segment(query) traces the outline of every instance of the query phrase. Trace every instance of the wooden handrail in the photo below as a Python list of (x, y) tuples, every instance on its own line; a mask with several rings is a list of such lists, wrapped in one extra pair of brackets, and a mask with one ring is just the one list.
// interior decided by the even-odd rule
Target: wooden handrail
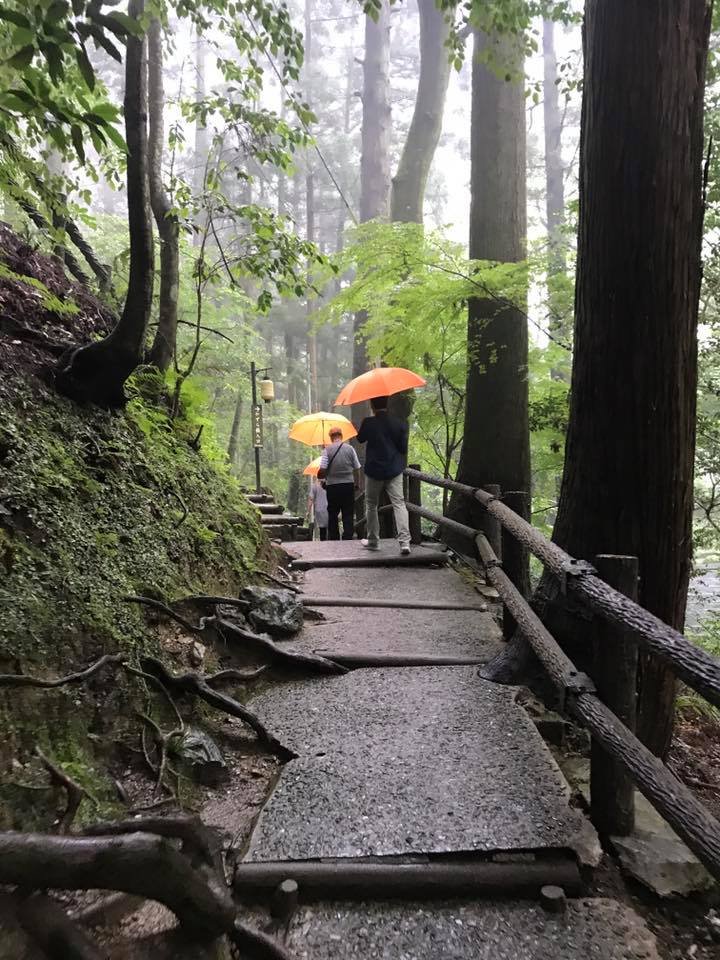
[[(630, 631), (644, 648), (674, 670), (676, 676), (715, 706), (720, 707), (720, 661), (688, 640), (684, 636), (638, 604), (610, 586), (595, 574), (591, 567), (573, 557), (548, 539), (521, 517), (485, 490), (408, 468), (406, 474), (428, 484), (447, 488), (476, 499), (508, 532), (525, 545), (563, 583), (563, 588), (577, 597), (595, 613), (617, 626)], [(417, 512), (436, 523), (469, 536), (471, 528), (420, 507)]]

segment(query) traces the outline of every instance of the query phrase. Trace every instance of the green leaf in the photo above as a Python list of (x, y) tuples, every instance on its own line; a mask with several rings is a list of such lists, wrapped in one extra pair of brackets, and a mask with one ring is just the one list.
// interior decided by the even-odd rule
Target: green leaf
[(138, 21), (119, 11), (114, 11), (107, 16), (103, 16), (102, 20), (109, 29), (113, 29), (110, 23), (114, 23), (121, 32), (121, 35), (126, 36), (131, 35), (137, 37), (143, 36), (144, 32), (142, 26)]
[(107, 102), (104, 102), (93, 105), (91, 116), (99, 118), (102, 121), (106, 121), (113, 122), (117, 120), (119, 111), (115, 105)]
[(51, 4), (46, 13), (44, 23), (47, 24), (53, 24), (58, 22), (67, 16), (70, 6), (67, 0), (55, 0)]
[(16, 69), (22, 70), (29, 66), (36, 52), (34, 45), (27, 45), (22, 48), (6, 61), (6, 64)]
[(32, 29), (30, 21), (20, 13), (16, 11), (1, 7), (0, 8), (0, 20), (4, 20), (22, 28), (29, 30)]
[(42, 51), (48, 64), (50, 77), (54, 84), (58, 84), (61, 80), (63, 76), (63, 53), (57, 45), (49, 43), (42, 43)]
[(80, 71), (87, 86), (92, 92), (95, 88), (95, 73), (83, 44), (76, 50), (76, 58)]
[(125, 141), (120, 133), (114, 126), (109, 125), (104, 128), (104, 132), (109, 139), (125, 154), (127, 154), (127, 146)]
[(118, 62), (122, 63), (123, 59), (122, 54), (114, 44), (105, 35), (100, 27), (93, 25), (89, 27), (89, 32), (92, 36), (96, 47), (100, 47), (106, 51), (110, 56)]
[(76, 124), (72, 124), (70, 133), (73, 145), (78, 156), (83, 164), (85, 161), (85, 156), (84, 143), (82, 129)]

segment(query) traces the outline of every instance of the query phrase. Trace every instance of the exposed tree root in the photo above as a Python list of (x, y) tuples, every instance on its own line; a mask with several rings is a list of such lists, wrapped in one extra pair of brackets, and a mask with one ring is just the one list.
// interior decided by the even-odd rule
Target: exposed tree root
[(253, 929), (236, 920), (234, 927), (229, 935), (229, 939), (241, 952), (243, 959), (252, 960), (293, 960), (293, 956), (280, 944), (267, 934)]
[[(154, 736), (158, 758), (157, 769), (151, 762), (144, 737), (145, 727), (143, 728), (142, 741), (143, 753), (149, 766), (153, 769), (156, 774), (155, 799), (160, 797), (164, 783), (169, 748), (172, 742), (184, 735), (184, 725), (181, 720), (181, 725), (165, 733), (150, 716), (140, 713), (138, 715), (145, 725), (151, 729)], [(171, 790), (173, 797), (175, 792)]]
[(50, 960), (106, 960), (106, 954), (97, 947), (87, 935), (66, 913), (56, 901), (40, 893), (35, 893), (26, 897), (16, 896), (17, 905), (16, 915), (27, 936), (38, 945)]
[(0, 674), (0, 687), (7, 686), (27, 686), (47, 689), (60, 687), (65, 685), (84, 682), (96, 674), (105, 666), (110, 664), (115, 665), (124, 663), (127, 658), (122, 653), (104, 656), (83, 671), (70, 674), (64, 677), (52, 680), (21, 674), (14, 675), (10, 674)]
[(271, 639), (253, 633), (221, 618), (214, 617), (204, 620), (208, 625), (213, 624), (225, 639), (230, 639), (241, 644), (244, 648), (265, 654), (273, 665), (286, 669), (303, 672), (309, 672), (325, 674), (340, 674), (348, 672), (345, 668), (321, 656), (288, 650), (275, 644)]
[(294, 758), (295, 754), (279, 742), (267, 729), (257, 716), (236, 700), (211, 688), (203, 675), (192, 672), (174, 675), (157, 659), (150, 657), (142, 658), (141, 664), (143, 671), (155, 677), (168, 689), (197, 696), (210, 705), (241, 720), (251, 727), (263, 744), (280, 759), (284, 761)]
[[(224, 936), (242, 952), (242, 957), (260, 960), (293, 960), (290, 954), (270, 936), (241, 923), (225, 881), (220, 849), (211, 832), (196, 817), (180, 814), (166, 818), (152, 817), (97, 824), (86, 829), (84, 837), (58, 837), (10, 832), (0, 834), (0, 884), (11, 884), (27, 892), (48, 889), (104, 889), (158, 901), (173, 911), (188, 936), (206, 943)], [(100, 960), (102, 954), (54, 901), (35, 893), (18, 898), (18, 919), (52, 960)], [(177, 850), (170, 840), (182, 841), (182, 852)]]
[[(328, 674), (340, 674), (346, 672), (345, 668), (321, 656), (288, 650), (279, 646), (268, 637), (261, 636), (216, 616), (201, 618), (199, 624), (195, 625), (177, 613), (165, 603), (150, 598), (129, 596), (123, 598), (124, 601), (144, 604), (160, 611), (193, 633), (202, 633), (211, 628), (216, 629), (226, 640), (230, 638), (241, 643), (244, 648), (264, 654), (273, 665), (290, 670)], [(208, 601), (219, 603), (229, 602), (225, 598), (207, 597)], [(239, 605), (244, 602), (232, 600), (232, 604)], [(186, 598), (198, 601), (200, 597)]]
[(211, 880), (199, 874), (184, 855), (167, 840), (147, 833), (106, 837), (61, 837), (28, 833), (0, 832), (0, 883), (16, 885), (28, 890), (47, 889), (82, 890), (91, 889), (115, 890), (158, 901), (169, 908), (189, 934), (201, 940), (212, 940), (231, 931), (235, 921), (235, 908), (224, 880), (217, 877)]
[(269, 665), (266, 664), (259, 667), (247, 670), (229, 669), (223, 670), (211, 675), (206, 676), (205, 680), (208, 685), (213, 686), (232, 681), (241, 682), (247, 682), (251, 680), (257, 679), (261, 676), (269, 669)]
[(90, 796), (86, 790), (78, 784), (64, 771), (43, 754), (40, 748), (36, 746), (35, 753), (50, 775), (52, 785), (65, 789), (67, 796), (67, 803), (65, 811), (60, 819), (58, 826), (58, 832), (64, 834), (68, 832), (73, 822), (83, 799)]

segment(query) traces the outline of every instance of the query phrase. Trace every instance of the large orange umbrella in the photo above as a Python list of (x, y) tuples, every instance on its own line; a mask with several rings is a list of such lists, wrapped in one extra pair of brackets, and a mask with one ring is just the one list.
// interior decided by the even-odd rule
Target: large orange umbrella
[(318, 457), (313, 460), (304, 468), (303, 473), (305, 475), (314, 476), (316, 477), (318, 473), (320, 467), (321, 457)]
[(302, 417), (293, 424), (289, 432), (290, 438), (306, 444), (315, 446), (330, 444), (329, 430), (333, 428), (339, 428), (342, 433), (342, 439), (347, 440), (357, 435), (357, 431), (351, 422), (345, 417), (339, 414), (322, 411)]
[(341, 390), (336, 399), (335, 406), (355, 404), (376, 397), (387, 396), (412, 388), (425, 386), (426, 382), (423, 378), (411, 371), (404, 368), (390, 367), (377, 367), (353, 379)]

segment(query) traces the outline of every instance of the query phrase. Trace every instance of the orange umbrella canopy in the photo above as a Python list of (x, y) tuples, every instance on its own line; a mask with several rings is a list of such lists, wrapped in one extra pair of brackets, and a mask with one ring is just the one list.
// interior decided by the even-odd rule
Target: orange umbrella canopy
[(335, 402), (335, 406), (354, 404), (377, 397), (386, 396), (416, 387), (423, 387), (427, 382), (421, 377), (408, 369), (393, 367), (377, 367), (351, 380), (340, 392)]
[(320, 465), (321, 457), (320, 456), (312, 460), (304, 469), (302, 474), (312, 476), (317, 476)]
[(339, 428), (342, 433), (342, 439), (347, 440), (357, 435), (357, 431), (351, 422), (345, 417), (339, 414), (322, 411), (302, 417), (293, 424), (289, 432), (289, 438), (310, 445), (326, 445), (331, 443), (329, 433), (332, 428)]

